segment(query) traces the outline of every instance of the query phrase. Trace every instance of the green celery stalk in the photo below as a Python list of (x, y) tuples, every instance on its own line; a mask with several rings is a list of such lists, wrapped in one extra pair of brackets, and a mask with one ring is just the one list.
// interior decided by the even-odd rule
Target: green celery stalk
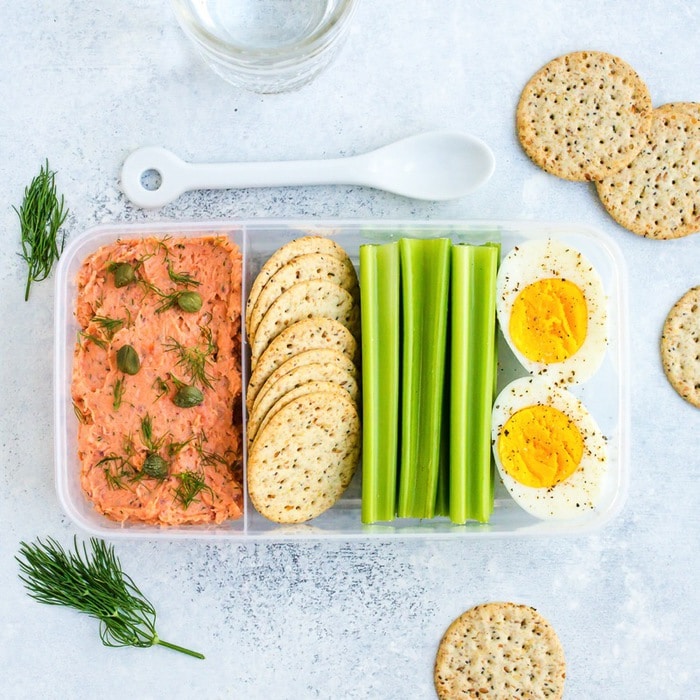
[(438, 470), (438, 478), (435, 511), (436, 516), (449, 517), (450, 450), (449, 439), (450, 391), (450, 354), (451, 342), (450, 338), (451, 318), (451, 311), (448, 297), (448, 300), (445, 371), (443, 385), (443, 396), (440, 443), (440, 456)]
[(461, 524), (471, 519), (487, 523), (493, 510), (493, 473), (491, 461), (490, 428), (496, 366), (495, 323), (495, 283), (500, 247), (490, 244), (481, 246), (458, 245), (453, 248), (451, 294), (451, 369), (450, 450), (450, 518), (453, 522)]
[[(497, 324), (494, 322), (493, 365), (493, 386), (492, 403), (498, 393), (498, 355)], [(493, 510), (493, 506), (495, 494), (496, 471), (497, 471), (492, 452), (491, 455), (491, 489), (489, 498), (491, 505), (491, 513)], [(500, 242), (490, 242), (486, 244), (496, 249), (496, 266), (495, 277), (497, 277), (500, 264), (502, 247)], [(495, 294), (495, 279), (494, 281), (494, 296)]]
[[(449, 401), (449, 380), (446, 378), (444, 385), (444, 392), (440, 444), (440, 455), (439, 460), (437, 490), (435, 508), (435, 516), (449, 516), (450, 512), (449, 507), (449, 489), (450, 477), (449, 473), (450, 469), (449, 452), (449, 420), (445, 417), (449, 415), (450, 406)], [(446, 369), (449, 365), (449, 357), (447, 360)]]
[(440, 442), (443, 401), (451, 240), (444, 239), (401, 239), (400, 244), (403, 303), (402, 386), (400, 466), (398, 509), (398, 517), (433, 518), (435, 511), (440, 455)]
[(399, 411), (400, 275), (399, 242), (378, 245), (364, 245), (360, 247), (360, 274), (362, 335), (363, 441), (362, 523), (393, 520), (396, 512)]

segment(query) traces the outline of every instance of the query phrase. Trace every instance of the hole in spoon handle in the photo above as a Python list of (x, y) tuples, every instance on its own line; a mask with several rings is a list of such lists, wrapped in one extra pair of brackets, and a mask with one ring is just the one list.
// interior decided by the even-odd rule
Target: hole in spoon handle
[(147, 147), (138, 150), (129, 155), (123, 163), (121, 175), (121, 184), (123, 192), (132, 203), (143, 208), (158, 208), (168, 204), (189, 188), (186, 173), (186, 164), (171, 152), (166, 149), (158, 147)]

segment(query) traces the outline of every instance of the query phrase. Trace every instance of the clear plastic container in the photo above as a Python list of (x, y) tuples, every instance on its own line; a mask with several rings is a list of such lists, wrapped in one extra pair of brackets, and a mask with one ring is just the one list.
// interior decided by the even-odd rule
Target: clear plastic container
[[(601, 527), (622, 508), (628, 489), (628, 447), (629, 423), (626, 275), (623, 257), (611, 239), (596, 230), (578, 225), (528, 222), (454, 221), (303, 221), (257, 220), (245, 221), (164, 222), (155, 224), (105, 225), (91, 229), (69, 242), (59, 262), (56, 274), (54, 393), (55, 401), (55, 471), (57, 494), (64, 510), (76, 524), (91, 534), (109, 538), (130, 537), (160, 539), (192, 538), (240, 540), (303, 538), (373, 539), (382, 538), (470, 538), (477, 537), (551, 535), (586, 532)], [(223, 235), (240, 246), (243, 256), (243, 299), (262, 264), (281, 244), (303, 235), (329, 235), (345, 248), (357, 267), (360, 244), (409, 237), (449, 237), (456, 242), (501, 241), (504, 256), (513, 246), (533, 238), (554, 237), (580, 250), (593, 264), (601, 276), (609, 303), (609, 345), (603, 365), (586, 384), (570, 387), (594, 416), (607, 440), (609, 455), (609, 471), (600, 508), (575, 521), (541, 521), (524, 512), (497, 481), (494, 513), (489, 524), (470, 523), (456, 526), (443, 517), (423, 521), (398, 519), (390, 523), (363, 525), (360, 520), (361, 468), (341, 500), (324, 514), (305, 525), (281, 526), (259, 516), (245, 495), (243, 518), (213, 526), (161, 527), (136, 523), (117, 524), (97, 512), (81, 490), (77, 452), (77, 422), (71, 400), (73, 350), (79, 328), (74, 315), (76, 296), (75, 276), (84, 258), (101, 246), (121, 238), (176, 235)], [(525, 372), (499, 337), (499, 389)], [(247, 385), (249, 351), (245, 342), (242, 347), (243, 384)]]

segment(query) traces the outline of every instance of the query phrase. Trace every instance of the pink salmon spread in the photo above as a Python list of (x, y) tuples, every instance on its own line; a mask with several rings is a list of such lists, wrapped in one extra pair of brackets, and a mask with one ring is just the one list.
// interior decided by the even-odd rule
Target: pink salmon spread
[(71, 395), (78, 420), (78, 445), (82, 489), (100, 513), (119, 522), (131, 521), (168, 526), (220, 522), (242, 516), (241, 335), (241, 253), (226, 237), (120, 239), (88, 256), (78, 271), (76, 317), (81, 330), (75, 347)]

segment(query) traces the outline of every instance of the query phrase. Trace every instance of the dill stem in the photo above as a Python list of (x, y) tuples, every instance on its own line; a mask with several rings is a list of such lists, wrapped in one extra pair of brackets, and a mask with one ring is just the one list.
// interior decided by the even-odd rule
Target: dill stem
[(153, 640), (154, 643), (165, 647), (188, 655), (200, 659), (205, 659), (204, 655), (200, 653), (175, 644), (165, 641), (157, 637)]

